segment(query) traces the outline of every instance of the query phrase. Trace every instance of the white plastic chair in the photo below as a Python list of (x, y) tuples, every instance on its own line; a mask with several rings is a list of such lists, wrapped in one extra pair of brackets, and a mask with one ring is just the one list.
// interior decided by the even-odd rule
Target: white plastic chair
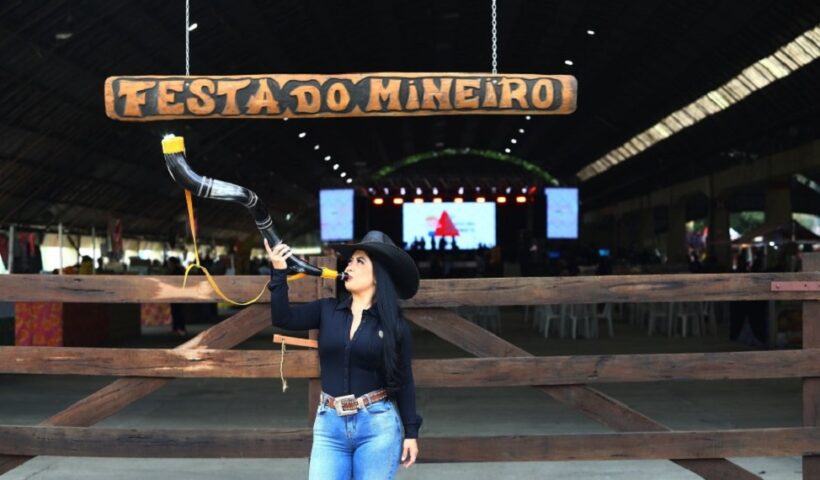
[(566, 314), (562, 320), (562, 331), (564, 330), (563, 326), (566, 321), (571, 322), (571, 337), (573, 340), (577, 338), (578, 330), (578, 324), (580, 323), (584, 326), (585, 336), (587, 338), (591, 338), (591, 334), (592, 324), (594, 320), (594, 312), (592, 312), (588, 304), (572, 304), (567, 306)]
[(538, 331), (543, 334), (544, 338), (549, 338), (549, 331), (552, 324), (552, 320), (562, 321), (565, 310), (562, 305), (540, 305), (535, 307), (534, 316), (534, 322)]
[(594, 317), (594, 335), (598, 337), (598, 324), (600, 320), (607, 320), (608, 333), (610, 338), (614, 338), (613, 317), (613, 304), (608, 302), (603, 304), (603, 309), (598, 312), (598, 305), (594, 304), (592, 305)]
[[(676, 328), (679, 323), (681, 335), (684, 339), (687, 335), (690, 328), (693, 335), (701, 336), (705, 328), (705, 322), (702, 314), (700, 302), (675, 302), (673, 305), (672, 323)], [(670, 330), (669, 335), (671, 336), (674, 329), (670, 325)]]
[(652, 336), (655, 330), (656, 321), (662, 322), (666, 324), (668, 336), (671, 336), (672, 328), (671, 322), (672, 318), (670, 310), (671, 310), (671, 305), (666, 303), (657, 302), (649, 303), (647, 316), (648, 326), (648, 336)]

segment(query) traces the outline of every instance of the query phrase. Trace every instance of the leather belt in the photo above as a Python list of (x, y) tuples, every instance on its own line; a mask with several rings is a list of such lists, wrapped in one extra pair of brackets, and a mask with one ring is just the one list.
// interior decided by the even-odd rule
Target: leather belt
[(384, 400), (388, 397), (386, 389), (379, 389), (357, 397), (353, 394), (344, 396), (334, 397), (327, 395), (322, 391), (320, 403), (336, 410), (338, 416), (345, 416), (355, 414), (358, 410), (377, 402)]

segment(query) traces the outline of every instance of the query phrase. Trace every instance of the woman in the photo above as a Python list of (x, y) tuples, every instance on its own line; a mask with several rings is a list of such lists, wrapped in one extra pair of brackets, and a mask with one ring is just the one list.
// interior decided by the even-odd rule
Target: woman
[(292, 330), (319, 329), (319, 351), (322, 391), (314, 425), (309, 478), (314, 480), (357, 479), (381, 480), (394, 478), (399, 462), (407, 469), (414, 464), (418, 453), (417, 436), (423, 419), (415, 411), (415, 387), (411, 368), (412, 337), (409, 325), (402, 315), (397, 300), (411, 298), (418, 291), (419, 275), (417, 267), (411, 257), (382, 232), (371, 231), (357, 244), (337, 246), (335, 250), (348, 259), (345, 287), (351, 296), (341, 301), (328, 298), (293, 307), (289, 306), (286, 261), (293, 254), (287, 245), (280, 244), (272, 248), (265, 242), (273, 268), (269, 288), (271, 292), (271, 312), (273, 325)]

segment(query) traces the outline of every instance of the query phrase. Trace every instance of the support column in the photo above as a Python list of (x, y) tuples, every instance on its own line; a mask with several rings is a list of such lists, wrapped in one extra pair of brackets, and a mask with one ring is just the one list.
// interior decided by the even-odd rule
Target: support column
[(726, 196), (721, 194), (710, 196), (709, 222), (708, 251), (709, 256), (713, 258), (713, 262), (720, 271), (731, 271), (731, 251), (729, 230), (730, 226), (729, 221), (729, 211), (726, 205)]
[(11, 225), (9, 228), (9, 237), (8, 258), (8, 262), (7, 269), (10, 275), (13, 271), (14, 259), (15, 251), (14, 253), (15, 235), (15, 226)]
[[(792, 207), (790, 185), (790, 177), (779, 177), (771, 180), (767, 185), (765, 199), (765, 224), (775, 226), (783, 225), (786, 232), (791, 232), (790, 226), (792, 221)], [(774, 267), (781, 268), (786, 265), (783, 257), (788, 250), (781, 244), (779, 250), (767, 249), (766, 263), (765, 268), (770, 268)], [(783, 238), (784, 242), (790, 238)]]
[(672, 201), (668, 209), (667, 251), (667, 255), (669, 263), (688, 263), (688, 251), (686, 243), (686, 206), (683, 200)]
[(649, 248), (654, 247), (655, 243), (654, 234), (654, 213), (653, 208), (650, 206), (640, 210), (638, 238), (636, 243), (644, 248)]
[(769, 182), (767, 186), (765, 198), (765, 223), (771, 225), (788, 225), (792, 219), (792, 207), (790, 185), (790, 177), (780, 177)]

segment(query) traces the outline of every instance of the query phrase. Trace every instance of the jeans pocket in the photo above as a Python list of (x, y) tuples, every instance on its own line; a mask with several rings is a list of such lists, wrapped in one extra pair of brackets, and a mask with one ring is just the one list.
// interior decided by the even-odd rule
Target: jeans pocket
[(392, 404), (386, 400), (378, 402), (368, 405), (366, 408), (369, 414), (376, 416), (383, 415), (388, 413), (392, 411)]

